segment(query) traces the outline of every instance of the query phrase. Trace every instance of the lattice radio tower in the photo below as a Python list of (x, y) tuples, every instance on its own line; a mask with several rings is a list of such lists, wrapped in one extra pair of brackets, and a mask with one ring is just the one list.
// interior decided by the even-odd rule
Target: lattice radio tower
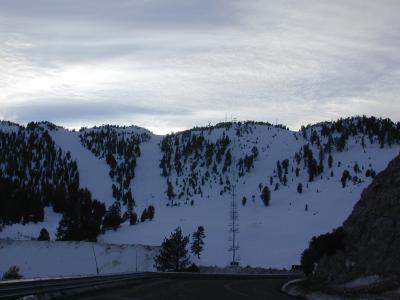
[(233, 145), (232, 157), (233, 159), (233, 167), (231, 189), (231, 193), (230, 218), (230, 223), (229, 228), (230, 236), (229, 240), (231, 244), (228, 251), (232, 252), (232, 257), (231, 266), (238, 266), (239, 264), (238, 250), (240, 248), (237, 240), (237, 236), (239, 232), (239, 221), (237, 205), (236, 198), (236, 182), (237, 178), (236, 165), (236, 156), (235, 152), (236, 148), (236, 131)]

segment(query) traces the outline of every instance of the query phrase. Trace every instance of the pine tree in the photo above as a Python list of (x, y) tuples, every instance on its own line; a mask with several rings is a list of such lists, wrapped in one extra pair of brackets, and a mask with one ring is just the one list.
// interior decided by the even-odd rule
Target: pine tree
[(155, 262), (154, 267), (156, 267), (158, 271), (173, 271), (177, 272), (182, 271), (189, 265), (190, 261), (188, 255), (187, 245), (189, 242), (189, 236), (184, 236), (180, 227), (179, 227), (173, 232), (172, 232), (169, 238), (165, 238), (161, 246), (160, 252), (155, 258)]
[(346, 145), (347, 141), (347, 137), (344, 133), (339, 137), (341, 138), (337, 138), (335, 142), (336, 142), (336, 147), (339, 152), (342, 152), (344, 149)]
[(284, 186), (286, 186), (288, 181), (286, 174), (283, 176), (283, 178), (282, 182)]
[(130, 215), (129, 219), (130, 223), (130, 225), (135, 225), (137, 223), (138, 219), (137, 213), (133, 211)]
[(10, 267), (4, 274), (3, 273), (2, 280), (15, 280), (22, 279), (23, 277), (19, 272), (19, 267), (15, 266)]
[(79, 237), (79, 230), (75, 221), (66, 214), (64, 214), (61, 220), (57, 229), (57, 233), (56, 234), (57, 240), (79, 240), (78, 235)]
[(166, 193), (168, 198), (171, 202), (172, 204), (173, 202), (173, 201), (176, 195), (174, 192), (172, 184), (170, 180), (168, 178), (167, 183), (167, 189)]
[(346, 184), (347, 180), (351, 178), (350, 174), (348, 170), (344, 170), (342, 174), (341, 180), (342, 184), (342, 187), (345, 188), (346, 186)]
[(356, 162), (353, 168), (353, 169), (356, 174), (361, 172), (361, 171), (357, 162)]
[(147, 216), (150, 221), (153, 220), (153, 219), (155, 215), (155, 209), (153, 205), (149, 205), (148, 209), (147, 210)]
[(279, 180), (282, 181), (282, 169), (280, 161), (278, 159), (277, 164), (277, 171)]
[(328, 158), (328, 167), (331, 168), (332, 168), (333, 162), (333, 158), (331, 154), (330, 154)]
[(135, 207), (135, 202), (132, 195), (132, 194), (130, 187), (125, 195), (125, 203), (126, 203), (128, 208), (133, 208), (134, 205)]
[(203, 239), (207, 236), (205, 236), (205, 231), (203, 226), (199, 226), (197, 230), (192, 235), (192, 239), (191, 252), (198, 257), (199, 260), (200, 258), (200, 253), (202, 252), (204, 243)]
[(115, 201), (109, 208), (104, 217), (103, 222), (103, 228), (106, 229), (111, 228), (115, 230), (119, 227), (123, 220), (122, 221), (121, 212), (121, 206), (119, 201)]
[(284, 174), (288, 174), (289, 161), (290, 160), (286, 159), (282, 161), (282, 166), (284, 170)]
[(145, 208), (142, 213), (141, 218), (141, 222), (143, 222), (147, 220), (148, 218), (148, 210)]
[(40, 241), (50, 241), (50, 237), (49, 232), (45, 229), (47, 228), (42, 228), (40, 232), (39, 236), (37, 240)]
[(271, 199), (271, 193), (268, 187), (269, 186), (265, 186), (262, 191), (261, 196), (261, 198), (265, 206), (268, 206)]
[(300, 195), (303, 191), (303, 187), (302, 183), (299, 183), (297, 187), (297, 191)]
[(308, 168), (309, 178), (309, 182), (315, 181), (314, 180), (314, 179), (318, 172), (318, 167), (317, 162), (311, 155), (311, 159), (308, 162)]

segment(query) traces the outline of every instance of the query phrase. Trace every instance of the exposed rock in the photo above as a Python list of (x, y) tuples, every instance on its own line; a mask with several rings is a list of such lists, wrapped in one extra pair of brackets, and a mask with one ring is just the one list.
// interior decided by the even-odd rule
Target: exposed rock
[(387, 165), (387, 169), (377, 175), (369, 187), (363, 191), (361, 199), (355, 206), (349, 218), (344, 222), (343, 227), (346, 233), (344, 251), (339, 251), (333, 255), (322, 258), (314, 272), (313, 279), (317, 281), (332, 284), (338, 284), (348, 282), (366, 276), (377, 275), (384, 280), (390, 279), (393, 283), (400, 279), (400, 155)]

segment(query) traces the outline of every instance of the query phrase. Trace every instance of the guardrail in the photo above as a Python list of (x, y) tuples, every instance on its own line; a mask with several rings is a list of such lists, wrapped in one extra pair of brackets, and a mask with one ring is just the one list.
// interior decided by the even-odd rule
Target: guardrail
[(147, 272), (145, 273), (128, 273), (104, 275), (61, 278), (39, 279), (35, 279), (8, 281), (0, 282), (0, 299), (16, 299), (32, 295), (37, 297), (37, 299), (51, 299), (63, 296), (75, 294), (93, 290), (117, 287), (127, 285), (131, 283), (139, 284), (147, 280), (165, 278), (184, 278), (215, 279), (219, 278), (234, 279), (251, 279), (274, 278), (285, 278), (289, 279), (302, 277), (297, 274), (265, 274), (261, 275), (233, 274), (215, 274), (193, 273), (165, 273)]

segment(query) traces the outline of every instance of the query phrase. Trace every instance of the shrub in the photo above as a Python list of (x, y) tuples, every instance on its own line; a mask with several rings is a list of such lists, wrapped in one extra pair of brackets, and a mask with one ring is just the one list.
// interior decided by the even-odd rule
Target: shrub
[(185, 272), (186, 270), (186, 272), (199, 273), (200, 271), (199, 267), (193, 263), (187, 268), (186, 268)]
[(318, 263), (322, 257), (326, 255), (330, 256), (336, 253), (337, 251), (344, 250), (344, 239), (346, 234), (342, 227), (340, 227), (331, 233), (324, 234), (317, 237), (313, 237), (309, 244), (309, 248), (304, 251), (301, 258), (301, 263), (303, 270), (306, 275), (310, 275), (314, 270), (315, 263)]
[(18, 267), (14, 265), (15, 266), (10, 267), (8, 271), (3, 274), (2, 280), (17, 280), (23, 278), (23, 276), (19, 273), (19, 269)]

